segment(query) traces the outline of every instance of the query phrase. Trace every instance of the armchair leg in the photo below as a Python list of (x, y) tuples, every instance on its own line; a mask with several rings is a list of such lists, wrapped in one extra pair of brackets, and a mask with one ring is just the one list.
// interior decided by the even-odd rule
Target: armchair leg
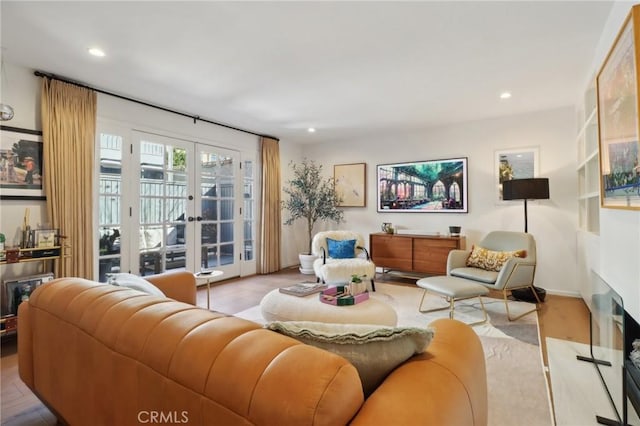
[(373, 279), (371, 279), (371, 284), (372, 290), (373, 292), (377, 291), (375, 289), (375, 284)]
[(526, 287), (530, 287), (533, 292), (535, 298), (537, 302), (535, 308), (525, 312), (517, 316), (512, 318), (510, 314), (508, 301), (507, 296), (507, 292), (512, 289), (503, 289), (503, 297), (506, 309), (507, 315), (509, 321), (513, 321), (517, 320), (526, 315), (539, 310), (539, 305), (541, 302), (535, 290), (532, 285)]

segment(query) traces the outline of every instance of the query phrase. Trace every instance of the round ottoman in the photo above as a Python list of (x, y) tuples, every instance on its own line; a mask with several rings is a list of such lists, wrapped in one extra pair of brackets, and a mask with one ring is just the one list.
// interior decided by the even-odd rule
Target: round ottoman
[(265, 295), (261, 302), (260, 306), (263, 318), (268, 321), (311, 321), (329, 323), (356, 324), (371, 324), (391, 326), (397, 326), (397, 315), (394, 309), (388, 304), (373, 298), (355, 305), (347, 306), (335, 306), (320, 302), (318, 293), (304, 297), (300, 297), (281, 293), (276, 289)]

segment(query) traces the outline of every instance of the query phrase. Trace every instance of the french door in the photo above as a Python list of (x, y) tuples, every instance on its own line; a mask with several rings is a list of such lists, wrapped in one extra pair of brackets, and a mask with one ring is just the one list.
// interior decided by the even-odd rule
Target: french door
[(243, 159), (240, 152), (196, 142), (132, 130), (126, 136), (98, 131), (98, 146), (100, 151), (98, 221), (100, 233), (99, 278), (103, 282), (109, 272), (130, 271), (144, 276), (172, 270), (199, 271), (205, 269), (221, 270), (226, 278), (255, 272), (254, 248), (255, 240), (254, 160), (250, 154)]

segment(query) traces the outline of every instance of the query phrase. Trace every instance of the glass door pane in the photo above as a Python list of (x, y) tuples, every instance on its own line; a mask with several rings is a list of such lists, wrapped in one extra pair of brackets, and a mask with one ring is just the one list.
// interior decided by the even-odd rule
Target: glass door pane
[[(256, 230), (255, 205), (255, 173), (253, 160), (244, 160), (243, 163), (243, 259), (245, 266), (247, 262), (255, 262), (255, 234)], [(243, 266), (243, 274), (246, 272)], [(255, 273), (255, 269), (251, 272)]]
[(200, 265), (202, 269), (213, 269), (222, 270), (227, 277), (239, 275), (239, 251), (237, 241), (239, 237), (238, 226), (240, 220), (236, 198), (237, 184), (236, 185), (238, 164), (237, 153), (219, 148), (203, 145), (198, 145), (199, 159), (199, 171), (198, 178), (200, 190), (200, 207), (201, 215), (196, 218), (197, 222), (196, 235), (200, 237)]
[(191, 156), (192, 144), (167, 138), (139, 133), (141, 137), (140, 142), (139, 229), (140, 236), (139, 241), (139, 275), (157, 274), (169, 270), (177, 270), (188, 269), (188, 236), (186, 230), (189, 206), (194, 198), (189, 196), (189, 187), (188, 162)]
[(123, 195), (122, 178), (122, 156), (123, 140), (121, 136), (100, 132), (99, 137), (99, 171), (98, 194), (98, 220), (99, 230), (98, 281), (107, 283), (107, 274), (120, 272), (121, 264), (122, 200)]

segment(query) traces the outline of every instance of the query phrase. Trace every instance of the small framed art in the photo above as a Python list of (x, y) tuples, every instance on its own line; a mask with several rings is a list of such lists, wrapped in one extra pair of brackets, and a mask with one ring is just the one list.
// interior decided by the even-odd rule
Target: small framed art
[(35, 248), (50, 248), (56, 246), (57, 241), (57, 229), (38, 229), (33, 231), (34, 235), (33, 241)]
[(45, 200), (43, 181), (43, 153), (42, 132), (6, 126), (0, 126), (0, 199), (7, 200), (18, 199)]
[(501, 150), (495, 151), (495, 167), (494, 171), (496, 190), (496, 197), (497, 201), (502, 202), (503, 198), (502, 193), (502, 186), (504, 181), (518, 179), (525, 179), (538, 177), (539, 171), (539, 147), (528, 147), (526, 148), (518, 148)]
[(335, 189), (341, 199), (340, 207), (366, 207), (366, 163), (355, 163), (353, 164), (342, 164), (334, 165), (334, 175)]

